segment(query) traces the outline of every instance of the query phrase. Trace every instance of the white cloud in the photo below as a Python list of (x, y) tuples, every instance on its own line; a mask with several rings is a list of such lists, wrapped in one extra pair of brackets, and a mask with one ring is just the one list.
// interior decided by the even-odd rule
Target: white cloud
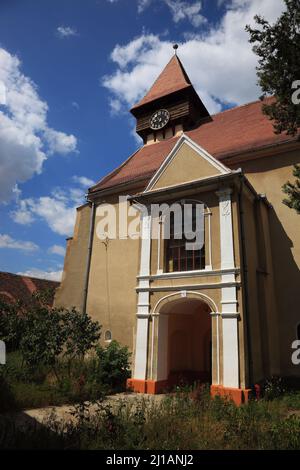
[(94, 185), (95, 183), (96, 182), (91, 179), (83, 176), (76, 176), (76, 175), (72, 177), (72, 180), (76, 183), (77, 183), (84, 188), (88, 188)]
[[(223, 17), (217, 26), (209, 26), (205, 35), (191, 35), (179, 45), (179, 55), (199, 95), (211, 113), (219, 112), (222, 107), (221, 103), (237, 105), (257, 99), (260, 93), (256, 84), (257, 80), (255, 68), (257, 60), (248, 41), (249, 37), (245, 30), (245, 24), (254, 24), (253, 17), (257, 14), (263, 15), (270, 21), (275, 21), (280, 14), (284, 7), (283, 0), (233, 0), (226, 4), (226, 9)], [(153, 34), (143, 34), (123, 46), (116, 45), (111, 54), (112, 59), (116, 65), (116, 70), (112, 75), (103, 77), (102, 83), (111, 93), (111, 100), (118, 100), (126, 110), (139, 100), (147, 91), (166, 64), (170, 59), (172, 52), (172, 43), (162, 39), (158, 36)]]
[(28, 241), (15, 240), (10, 236), (6, 234), (0, 234), (0, 248), (13, 249), (15, 249), (27, 252), (33, 252), (38, 250), (40, 248), (35, 243)]
[(68, 135), (62, 132), (51, 129), (46, 129), (45, 134), (45, 138), (49, 146), (49, 154), (58, 153), (64, 155), (76, 151), (77, 141), (76, 137), (73, 135)]
[(72, 27), (68, 26), (62, 26), (62, 25), (57, 27), (56, 32), (57, 36), (63, 39), (64, 38), (78, 36), (78, 33), (76, 29)]
[(45, 222), (53, 232), (63, 236), (70, 236), (73, 232), (76, 214), (76, 208), (84, 203), (84, 190), (73, 187), (66, 189), (57, 188), (53, 190), (50, 196), (44, 196), (36, 198), (29, 198), (18, 201), (16, 209), (10, 212), (10, 215), (14, 222), (25, 225), (30, 224), (36, 220), (41, 220)]
[(164, 0), (167, 5), (172, 13), (173, 21), (177, 23), (182, 20), (188, 19), (194, 27), (198, 27), (202, 24), (206, 23), (207, 19), (202, 15), (200, 13), (202, 6), (202, 1), (196, 1), (193, 3), (185, 1), (179, 0)]
[(50, 247), (48, 251), (50, 252), (48, 253), (55, 254), (60, 256), (64, 256), (65, 254), (65, 248), (63, 246), (59, 245), (54, 245)]
[[(193, 1), (189, 0), (188, 1), (182, 0), (159, 0), (159, 4), (164, 3), (169, 9), (171, 13), (173, 21), (177, 23), (182, 20), (186, 20), (190, 21), (193, 26), (198, 27), (202, 24), (207, 22), (207, 20), (204, 16), (200, 14), (202, 7), (202, 2), (198, 0)], [(155, 0), (137, 0), (137, 7), (138, 13), (143, 13), (151, 4), (155, 3)], [(119, 0), (108, 0), (109, 3), (115, 3)]]
[(72, 104), (72, 107), (78, 110), (80, 109), (80, 108), (79, 104), (75, 101), (72, 101), (71, 106)]
[(138, 13), (142, 13), (152, 2), (152, 0), (139, 0), (137, 1), (138, 7)]
[(61, 282), (62, 273), (62, 270), (54, 271), (50, 270), (44, 271), (37, 268), (32, 268), (28, 270), (23, 272), (18, 272), (17, 274), (30, 277), (43, 279), (55, 281)]
[(11, 216), (16, 223), (23, 225), (30, 225), (34, 220), (34, 218), (32, 214), (28, 209), (28, 205), (26, 201), (27, 200), (20, 200), (19, 198), (18, 205), (18, 209), (15, 211), (11, 211)]
[(5, 85), (1, 80), (0, 82), (0, 105), (6, 105), (6, 89)]
[(51, 153), (55, 152), (63, 154), (75, 151), (77, 142), (75, 136), (51, 129), (47, 123), (48, 104), (39, 97), (36, 86), (31, 80), (21, 72), (21, 64), (18, 58), (0, 47), (0, 82), (5, 91), (5, 102), (0, 105), (0, 164), (1, 168), (0, 177), (0, 202), (5, 202), (11, 200), (16, 183), (21, 183), (29, 179), (35, 174), (41, 173), (44, 162)]

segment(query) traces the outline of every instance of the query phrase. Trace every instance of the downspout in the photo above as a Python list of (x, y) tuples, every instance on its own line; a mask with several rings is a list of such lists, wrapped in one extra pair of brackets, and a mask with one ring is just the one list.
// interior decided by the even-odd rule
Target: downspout
[(253, 365), (252, 354), (251, 339), (250, 330), (249, 307), (248, 279), (248, 271), (246, 257), (246, 252), (245, 233), (243, 203), (242, 190), (244, 179), (244, 175), (241, 175), (240, 186), (238, 195), (239, 209), (240, 220), (241, 238), (242, 270), (244, 282), (243, 284), (244, 290), (244, 304), (243, 302), (244, 310), (244, 319), (246, 326), (247, 349), (248, 365), (249, 385), (252, 386), (253, 384)]
[(94, 202), (91, 202), (90, 226), (89, 229), (89, 238), (87, 255), (86, 268), (84, 284), (83, 298), (82, 309), (82, 314), (85, 315), (86, 313), (87, 300), (90, 271), (92, 248), (94, 235), (95, 213), (96, 206)]

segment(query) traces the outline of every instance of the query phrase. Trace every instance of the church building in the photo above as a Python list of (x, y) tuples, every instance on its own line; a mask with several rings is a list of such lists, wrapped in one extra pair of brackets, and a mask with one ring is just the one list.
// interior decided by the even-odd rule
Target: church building
[[(299, 293), (300, 285), (300, 217), (283, 203), (282, 185), (292, 178), (293, 164), (300, 164), (300, 141), (295, 137), (274, 134), (272, 122), (263, 114), (261, 100), (210, 115), (194, 88), (176, 52), (147, 93), (130, 111), (136, 119), (136, 131), (143, 140), (143, 145), (129, 157), (125, 155), (121, 165), (88, 190), (87, 203), (78, 208), (73, 237), (68, 239), (62, 282), (56, 292), (55, 306), (75, 307), (102, 324), (102, 342), (107, 345), (112, 339), (128, 346), (132, 354), (132, 376), (127, 385), (134, 391), (145, 393), (161, 393), (183, 382), (210, 382), (212, 395), (228, 395), (238, 404), (247, 401), (252, 386), (270, 376), (300, 377), (300, 366), (292, 362), (292, 343), (300, 337)], [(172, 205), (191, 208), (193, 227), (199, 219), (202, 242), (188, 250), (187, 235), (178, 237), (174, 214), (169, 216), (169, 237), (164, 236), (165, 210)], [(116, 213), (117, 236), (112, 235), (113, 230), (102, 231), (104, 214), (112, 208)], [(132, 223), (138, 215), (139, 236), (130, 236), (123, 229), (125, 214)], [(154, 214), (151, 206), (162, 208)]]

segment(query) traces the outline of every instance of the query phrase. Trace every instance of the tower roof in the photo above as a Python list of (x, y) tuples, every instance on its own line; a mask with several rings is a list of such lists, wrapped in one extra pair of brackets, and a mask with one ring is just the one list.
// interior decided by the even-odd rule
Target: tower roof
[(172, 93), (192, 86), (191, 82), (180, 60), (177, 55), (174, 55), (163, 70), (147, 93), (132, 109), (138, 108), (152, 101), (156, 100)]

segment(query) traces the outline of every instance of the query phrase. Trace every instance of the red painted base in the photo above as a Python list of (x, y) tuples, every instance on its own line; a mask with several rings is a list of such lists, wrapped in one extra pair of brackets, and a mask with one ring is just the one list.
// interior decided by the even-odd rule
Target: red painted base
[(240, 405), (244, 403), (247, 403), (249, 399), (251, 391), (251, 389), (246, 389), (234, 388), (224, 387), (220, 385), (211, 385), (210, 391), (212, 397), (218, 396), (232, 400), (236, 405)]
[(128, 389), (137, 393), (157, 394), (166, 392), (167, 390), (170, 386), (167, 380), (163, 381), (145, 380), (132, 379), (128, 379), (127, 382), (127, 387)]
[[(171, 389), (175, 385), (172, 380), (157, 381), (149, 380), (127, 379), (127, 387), (128, 389), (137, 393), (155, 394), (164, 393)], [(218, 396), (230, 399), (238, 406), (244, 403), (247, 403), (250, 397), (251, 389), (245, 389), (224, 387), (220, 385), (211, 385), (211, 396)]]

